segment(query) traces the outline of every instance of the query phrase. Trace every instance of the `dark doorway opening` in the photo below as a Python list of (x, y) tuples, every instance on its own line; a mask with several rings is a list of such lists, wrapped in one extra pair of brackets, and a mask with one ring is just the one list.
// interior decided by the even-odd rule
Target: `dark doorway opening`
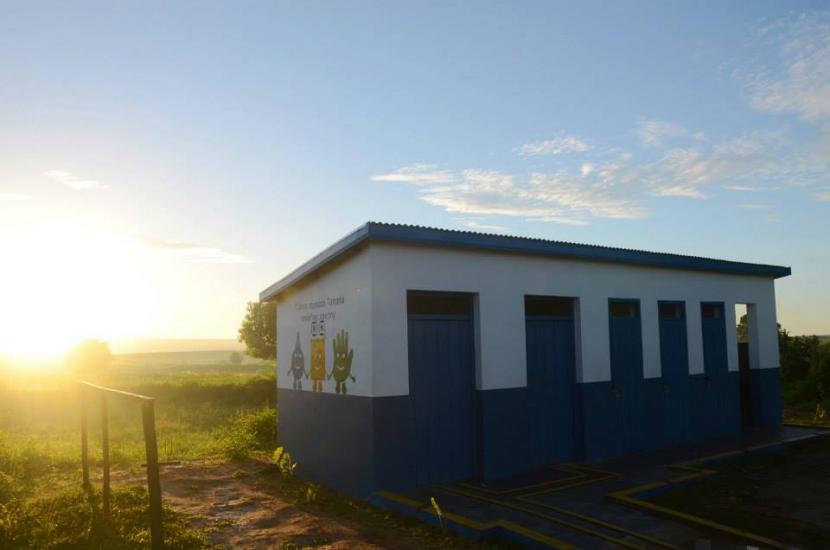
[(741, 420), (743, 428), (753, 427), (752, 392), (751, 364), (750, 355), (750, 330), (751, 306), (746, 304), (735, 304), (736, 322), (736, 337), (738, 349), (738, 359), (740, 392)]

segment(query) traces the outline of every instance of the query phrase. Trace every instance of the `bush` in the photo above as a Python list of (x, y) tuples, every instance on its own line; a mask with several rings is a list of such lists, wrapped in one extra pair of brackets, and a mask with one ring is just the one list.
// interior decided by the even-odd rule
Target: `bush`
[(223, 439), (222, 446), (222, 454), (228, 459), (239, 459), (247, 457), (252, 451), (272, 448), (276, 445), (277, 425), (277, 414), (275, 408), (264, 408), (257, 411), (238, 414), (233, 420), (230, 428)]

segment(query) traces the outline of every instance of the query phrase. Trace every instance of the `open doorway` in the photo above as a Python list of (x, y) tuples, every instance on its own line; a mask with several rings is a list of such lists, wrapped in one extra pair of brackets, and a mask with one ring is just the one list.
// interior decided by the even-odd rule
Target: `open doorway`
[(753, 304), (735, 304), (736, 330), (740, 387), (740, 398), (742, 426), (748, 428), (754, 425), (753, 418), (752, 379), (750, 371), (754, 359), (752, 351), (757, 332), (753, 329), (755, 320)]

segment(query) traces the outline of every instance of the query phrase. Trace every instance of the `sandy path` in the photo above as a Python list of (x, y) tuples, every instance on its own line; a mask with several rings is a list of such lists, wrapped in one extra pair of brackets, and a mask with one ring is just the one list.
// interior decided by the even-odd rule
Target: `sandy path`
[[(417, 540), (376, 540), (378, 535), (366, 535), (368, 530), (343, 518), (316, 515), (300, 509), (279, 495), (269, 477), (279, 475), (270, 465), (254, 462), (224, 463), (220, 464), (190, 462), (179, 465), (164, 465), (161, 472), (162, 490), (165, 503), (190, 516), (194, 528), (205, 534), (208, 542), (221, 548), (247, 549), (311, 547), (334, 549), (417, 548)], [(140, 475), (124, 475), (120, 476), (122, 482), (144, 482)]]

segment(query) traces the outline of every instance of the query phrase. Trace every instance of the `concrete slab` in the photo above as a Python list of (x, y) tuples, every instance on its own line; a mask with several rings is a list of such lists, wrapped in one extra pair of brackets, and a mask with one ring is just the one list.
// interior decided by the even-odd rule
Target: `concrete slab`
[(724, 526), (703, 521), (649, 504), (647, 498), (658, 493), (717, 473), (705, 467), (717, 461), (734, 459), (746, 453), (779, 451), (796, 441), (827, 433), (825, 430), (783, 425), (779, 430), (747, 432), (738, 437), (723, 438), (635, 455), (595, 464), (563, 464), (528, 472), (520, 476), (487, 482), (464, 482), (420, 488), (402, 495), (380, 491), (372, 499), (378, 504), (435, 523), (440, 523), (465, 535), (482, 539), (496, 537), (526, 546), (554, 548), (719, 548), (776, 547), (778, 543)]

